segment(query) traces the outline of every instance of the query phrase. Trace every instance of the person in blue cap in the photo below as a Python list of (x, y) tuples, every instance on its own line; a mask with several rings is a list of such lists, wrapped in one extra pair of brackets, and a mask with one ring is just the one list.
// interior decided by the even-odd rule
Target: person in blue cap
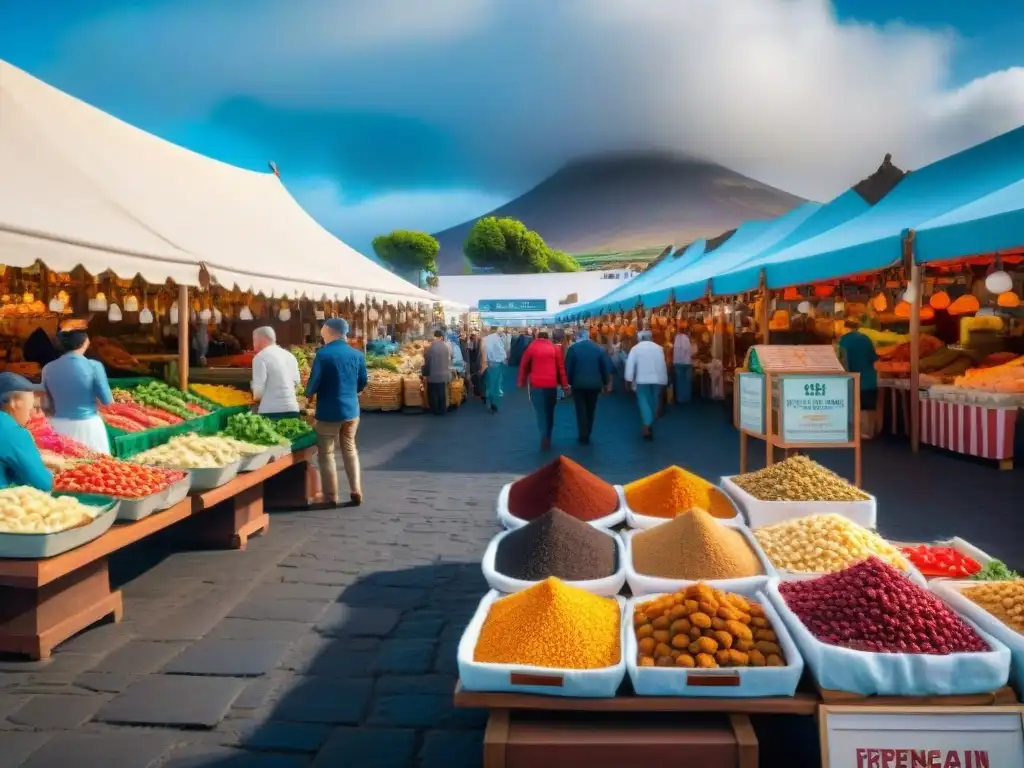
[(26, 427), (36, 405), (36, 393), (42, 392), (42, 386), (34, 384), (22, 376), (9, 372), (2, 372), (0, 376), (0, 488), (12, 486), (28, 486), (44, 491), (52, 490), (52, 475), (44, 465), (39, 451)]
[(340, 505), (339, 485), (335, 457), (335, 445), (340, 441), (342, 458), (350, 490), (350, 506), (359, 506), (362, 501), (361, 474), (356, 441), (360, 412), (358, 395), (366, 387), (368, 380), (365, 356), (347, 343), (349, 325), (343, 318), (330, 318), (322, 325), (321, 334), (324, 344), (315, 356), (306, 389), (307, 400), (316, 399), (315, 417), (320, 469), (325, 502), (333, 506)]

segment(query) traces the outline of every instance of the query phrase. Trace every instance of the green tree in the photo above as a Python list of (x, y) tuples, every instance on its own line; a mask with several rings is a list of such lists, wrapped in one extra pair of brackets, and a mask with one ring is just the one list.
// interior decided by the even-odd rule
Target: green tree
[(397, 270), (406, 271), (424, 271), (433, 274), (437, 271), (436, 259), (440, 246), (437, 240), (426, 232), (403, 230), (395, 230), (390, 233), (376, 236), (372, 242), (373, 250), (380, 259)]
[(522, 274), (578, 270), (579, 266), (571, 257), (561, 252), (552, 251), (537, 232), (529, 229), (520, 221), (510, 218), (484, 217), (476, 222), (470, 232), (464, 245), (464, 253), (472, 264), (479, 267), (488, 267), (507, 274)]

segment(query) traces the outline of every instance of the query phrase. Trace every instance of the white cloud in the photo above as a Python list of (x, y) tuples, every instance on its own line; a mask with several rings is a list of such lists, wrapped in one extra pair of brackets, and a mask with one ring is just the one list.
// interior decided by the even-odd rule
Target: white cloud
[(371, 241), (376, 235), (399, 229), (409, 229), (433, 232), (487, 212), (504, 202), (504, 198), (470, 190), (448, 190), (385, 194), (357, 201), (347, 200), (336, 181), (323, 178), (308, 178), (287, 183), (289, 190), (300, 204), (323, 226), (337, 235), (351, 246), (366, 254), (372, 254)]
[[(839, 22), (826, 0), (439, 0), (426, 4), (395, 0), (273, 3), (206, 0), (202, 5), (174, 4), (159, 18), (135, 13), (88, 28), (66, 51), (70, 68), (76, 60), (108, 66), (107, 76), (141, 100), (157, 94), (176, 109), (202, 109), (226, 96), (242, 94), (291, 108), (392, 113), (419, 120), (450, 137), (462, 149), (480, 187), (520, 185), (526, 175), (539, 176), (576, 155), (609, 150), (665, 149), (711, 159), (808, 197), (828, 198), (872, 171), (887, 151), (905, 168), (918, 166), (1024, 123), (1024, 68), (1006, 70), (955, 89), (949, 85), (949, 63), (957, 42), (952, 32)], [(188, 85), (167, 96), (172, 68)]]

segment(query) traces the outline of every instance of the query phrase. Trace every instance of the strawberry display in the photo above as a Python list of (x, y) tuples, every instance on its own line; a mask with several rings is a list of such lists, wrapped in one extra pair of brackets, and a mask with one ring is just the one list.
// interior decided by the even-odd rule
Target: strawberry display
[(127, 499), (140, 499), (159, 493), (185, 476), (184, 472), (140, 465), (105, 457), (95, 461), (80, 464), (57, 473), (54, 478), (54, 489), (59, 491), (89, 493)]

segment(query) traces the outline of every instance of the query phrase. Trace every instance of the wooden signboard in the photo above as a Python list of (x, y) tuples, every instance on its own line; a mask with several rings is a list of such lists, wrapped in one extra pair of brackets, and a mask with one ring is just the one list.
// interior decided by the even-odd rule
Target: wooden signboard
[(999, 768), (1024, 765), (1024, 707), (1010, 706), (966, 707), (876, 707), (821, 705), (819, 723), (823, 768)]
[(740, 474), (747, 472), (747, 437), (762, 439), (766, 442), (766, 466), (774, 464), (776, 447), (785, 451), (824, 448), (849, 448), (855, 451), (854, 483), (861, 485), (860, 407), (859, 374), (846, 372), (832, 347), (827, 345), (789, 346), (756, 345), (748, 351), (745, 367), (737, 373), (737, 384), (734, 388), (734, 423), (740, 434)]

